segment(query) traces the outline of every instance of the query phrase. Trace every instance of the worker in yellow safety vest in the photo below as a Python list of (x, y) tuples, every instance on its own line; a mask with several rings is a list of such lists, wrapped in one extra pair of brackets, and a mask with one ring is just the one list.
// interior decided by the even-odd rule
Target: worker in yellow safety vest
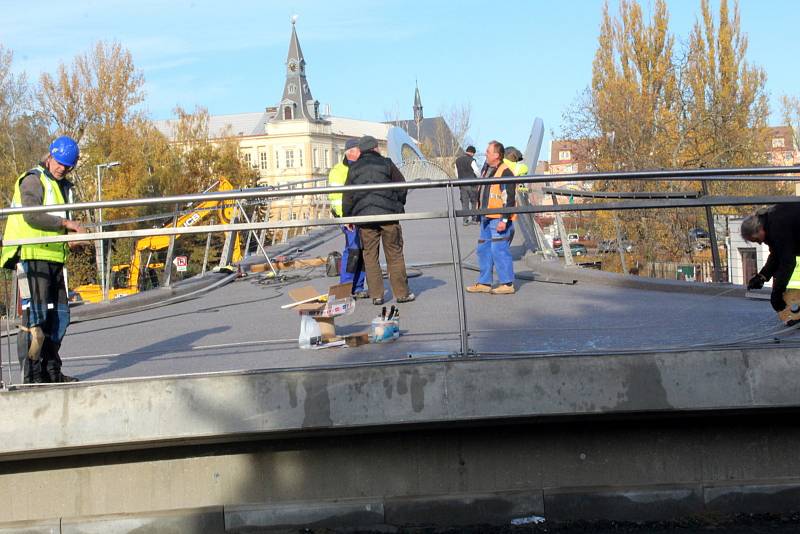
[[(358, 228), (351, 224), (346, 224), (341, 226), (342, 231), (345, 237), (345, 246), (343, 250), (339, 272), (340, 276), (340, 283), (352, 283), (351, 294), (356, 298), (368, 298), (368, 293), (365, 288), (366, 274), (362, 255), (360, 238)], [(328, 177), (328, 187), (340, 187), (345, 185), (350, 165), (360, 157), (360, 151), (358, 147), (358, 139), (353, 138), (346, 141), (345, 146), (345, 155), (342, 161), (337, 163), (331, 170)], [(342, 202), (343, 194), (339, 192), (333, 192), (328, 195), (333, 217), (342, 217)]]
[[(17, 245), (3, 245), (0, 262), (5, 269), (16, 269), (23, 313), (18, 340), (24, 383), (57, 382), (69, 382), (78, 380), (61, 373), (62, 361), (58, 353), (70, 319), (64, 266), (70, 246), (63, 242)], [(79, 147), (73, 139), (62, 135), (51, 143), (48, 154), (39, 165), (20, 176), (15, 183), (11, 207), (54, 206), (52, 211), (9, 215), (3, 237), (3, 243), (14, 241), (63, 235), (69, 232), (83, 232), (81, 225), (68, 217), (66, 211), (59, 208), (69, 201), (72, 184), (65, 177), (76, 166), (79, 156)]]
[[(523, 155), (516, 147), (511, 146), (506, 148), (504, 162), (509, 168), (513, 172), (514, 176), (526, 176), (529, 172), (529, 168), (523, 161)], [(517, 184), (517, 191), (523, 193), (527, 193), (529, 190), (526, 184)]]
[[(476, 250), (480, 269), (480, 273), (476, 284), (467, 287), (466, 291), (472, 293), (489, 293), (499, 295), (511, 294), (515, 293), (513, 261), (509, 247), (514, 234), (513, 222), (517, 216), (513, 214), (503, 214), (495, 213), (481, 216), (480, 233)], [(515, 184), (488, 184), (479, 187), (479, 209), (492, 209), (516, 207)], [(490, 141), (486, 151), (486, 163), (482, 172), (482, 178), (514, 177), (513, 173), (503, 161), (505, 147), (497, 141)], [(493, 270), (497, 271), (499, 284), (493, 288)]]

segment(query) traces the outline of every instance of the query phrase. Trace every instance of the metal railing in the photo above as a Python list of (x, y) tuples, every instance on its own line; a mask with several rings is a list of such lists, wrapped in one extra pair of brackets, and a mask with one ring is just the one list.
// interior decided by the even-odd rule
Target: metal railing
[[(301, 196), (315, 196), (326, 199), (328, 193), (334, 192), (444, 188), (447, 192), (447, 205), (445, 210), (375, 216), (324, 218), (313, 220), (251, 221), (244, 223), (218, 224), (179, 228), (174, 227), (75, 234), (52, 237), (6, 241), (5, 245), (15, 245), (153, 236), (284, 229), (334, 225), (434, 219), (448, 219), (451, 236), (451, 251), (456, 284), (459, 321), (460, 350), (455, 355), (471, 355), (462, 271), (463, 265), (458, 236), (457, 218), (462, 217), (493, 214), (517, 214), (522, 217), (540, 213), (644, 209), (664, 209), (775, 204), (800, 202), (798, 197), (771, 196), (741, 197), (685, 194), (686, 198), (673, 198), (671, 194), (660, 198), (639, 198), (633, 195), (627, 201), (545, 206), (523, 205), (512, 208), (469, 210), (456, 210), (453, 201), (455, 189), (464, 185), (509, 184), (542, 184), (581, 181), (655, 180), (664, 181), (793, 181), (786, 173), (800, 173), (800, 167), (757, 167), (759, 168), (727, 169), (669, 170), (617, 173), (590, 173), (567, 175), (532, 175), (509, 178), (438, 180), (340, 187), (304, 187), (264, 188), (166, 197), (78, 203), (62, 206), (69, 211), (167, 204), (178, 205), (184, 203), (209, 200), (230, 201), (273, 199)], [(0, 217), (53, 210), (51, 206), (0, 208)], [(305, 183), (318, 183), (323, 180), (310, 180)]]

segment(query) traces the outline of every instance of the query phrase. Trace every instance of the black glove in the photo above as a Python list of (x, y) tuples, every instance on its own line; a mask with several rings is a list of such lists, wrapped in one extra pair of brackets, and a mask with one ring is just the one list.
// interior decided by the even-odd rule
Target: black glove
[(773, 291), (771, 295), (770, 302), (773, 308), (777, 312), (782, 311), (786, 306), (782, 293), (777, 292)]
[(764, 277), (760, 274), (757, 274), (748, 281), (747, 288), (749, 290), (761, 289), (764, 285), (765, 281)]

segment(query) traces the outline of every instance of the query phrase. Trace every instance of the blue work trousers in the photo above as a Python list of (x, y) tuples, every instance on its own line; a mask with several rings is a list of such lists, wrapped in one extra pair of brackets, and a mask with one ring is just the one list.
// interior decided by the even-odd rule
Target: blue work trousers
[(363, 259), (358, 261), (353, 272), (348, 272), (347, 268), (348, 266), (351, 253), (360, 257), (361, 244), (358, 229), (354, 227), (353, 230), (348, 229), (346, 225), (342, 225), (341, 228), (345, 236), (346, 242), (342, 255), (340, 269), (340, 283), (353, 283), (351, 293), (353, 294), (357, 292), (364, 291), (365, 278), (366, 276)]
[(480, 223), (480, 234), (476, 251), (480, 269), (480, 273), (477, 283), (491, 286), (493, 282), (493, 267), (496, 271), (500, 284), (509, 284), (514, 282), (513, 260), (510, 250), (510, 246), (514, 233), (513, 222), (509, 221), (504, 232), (497, 232), (497, 226), (501, 219), (482, 216)]

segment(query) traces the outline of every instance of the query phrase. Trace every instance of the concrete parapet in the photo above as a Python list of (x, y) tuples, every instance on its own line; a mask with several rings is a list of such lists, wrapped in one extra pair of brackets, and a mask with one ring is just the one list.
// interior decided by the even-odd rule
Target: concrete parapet
[(793, 349), (762, 349), (603, 355), (421, 361), (346, 367), (116, 380), (38, 387), (25, 387), (0, 393), (0, 413), (6, 414), (0, 430), (0, 460), (115, 450), (126, 450), (280, 436), (290, 432), (353, 430), (413, 424), (449, 424), (485, 420), (631, 414), (645, 412), (685, 412), (797, 407), (800, 403), (800, 364)]

